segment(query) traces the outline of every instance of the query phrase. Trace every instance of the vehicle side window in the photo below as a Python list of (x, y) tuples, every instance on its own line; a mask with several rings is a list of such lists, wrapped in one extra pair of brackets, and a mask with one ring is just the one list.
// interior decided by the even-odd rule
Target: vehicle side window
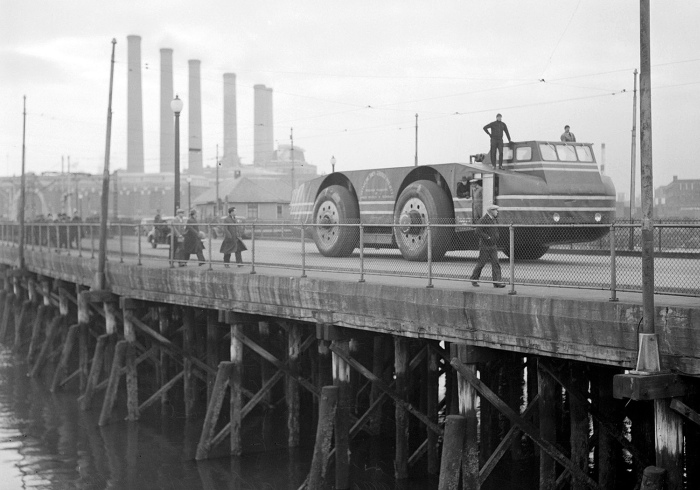
[(519, 161), (530, 161), (532, 158), (532, 149), (529, 147), (520, 147), (516, 149), (516, 160)]
[(559, 160), (564, 161), (577, 161), (576, 150), (575, 152), (575, 147), (567, 145), (557, 145), (557, 151), (559, 158)]
[(577, 146), (576, 149), (579, 161), (588, 162), (592, 162), (593, 158), (592, 153), (590, 148), (586, 146)]
[(540, 150), (543, 160), (548, 161), (557, 161), (557, 156), (555, 146), (550, 144), (540, 144)]

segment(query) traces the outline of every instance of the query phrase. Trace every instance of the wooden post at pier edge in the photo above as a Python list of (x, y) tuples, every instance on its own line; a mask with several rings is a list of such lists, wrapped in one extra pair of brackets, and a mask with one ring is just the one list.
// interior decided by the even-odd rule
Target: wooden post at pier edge
[(242, 453), (242, 446), (241, 429), (242, 415), (241, 410), (243, 406), (242, 399), (243, 344), (238, 334), (243, 332), (243, 324), (239, 322), (231, 323), (230, 354), (231, 369), (229, 382), (230, 388), (230, 445), (231, 455), (239, 457)]
[(333, 430), (337, 409), (339, 388), (335, 386), (323, 386), (322, 393), (319, 402), (320, 406), (319, 413), (314, 450), (308, 481), (306, 488), (311, 489), (321, 488), (326, 475), (333, 434)]
[[(462, 482), (463, 488), (479, 488), (479, 462), (477, 410), (478, 398), (477, 392), (471, 384), (464, 377), (459, 377), (457, 386), (458, 398), (459, 414), (465, 417), (465, 432), (462, 461)], [(464, 368), (472, 373), (476, 376), (477, 366), (470, 357), (470, 352), (466, 345), (456, 345), (460, 361), (464, 364)]]
[[(397, 403), (395, 406), (395, 446), (394, 476), (397, 480), (406, 479), (408, 476), (408, 468), (409, 446), (408, 448), (409, 428), (408, 413), (404, 407)], [(408, 359), (408, 339), (398, 336), (394, 336), (394, 351), (395, 393), (402, 400), (406, 401), (408, 389), (407, 383)]]
[[(286, 380), (287, 421), (288, 435), (288, 447), (295, 447), (299, 446), (300, 424), (299, 418), (300, 412), (299, 391), (299, 387), (297, 382), (293, 376), (287, 375)], [(301, 339), (302, 335), (300, 325), (293, 323), (289, 326), (288, 333), (288, 367), (293, 374), (299, 375), (299, 360), (301, 345)]]
[(438, 490), (457, 490), (459, 488), (464, 440), (466, 433), (466, 418), (460, 415), (447, 415), (445, 423), (445, 434), (443, 444)]
[[(336, 476), (335, 489), (344, 490), (350, 488), (349, 467), (350, 460), (349, 445), (350, 402), (349, 398), (351, 369), (349, 364), (342, 358), (332, 351), (333, 380), (334, 386), (338, 386), (338, 404), (335, 421), (335, 453), (336, 465), (335, 472)], [(349, 355), (349, 339), (344, 339), (333, 340), (333, 345), (347, 356)]]

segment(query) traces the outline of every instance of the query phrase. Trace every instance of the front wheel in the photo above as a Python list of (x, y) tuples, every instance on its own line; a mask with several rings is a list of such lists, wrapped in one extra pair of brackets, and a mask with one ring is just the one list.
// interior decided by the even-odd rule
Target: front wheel
[[(394, 238), (404, 258), (413, 261), (426, 261), (428, 257), (428, 231), (425, 225), (454, 224), (454, 210), (451, 202), (445, 191), (433, 181), (421, 180), (408, 185), (399, 196), (394, 212), (394, 223), (401, 226), (394, 226)], [(440, 260), (450, 248), (454, 232), (453, 227), (431, 227), (431, 246), (432, 260)]]
[(345, 257), (350, 255), (359, 244), (359, 230), (357, 226), (338, 226), (344, 224), (359, 224), (359, 206), (354, 196), (343, 186), (333, 185), (324, 189), (318, 196), (315, 203), (313, 213), (313, 221), (315, 225), (312, 231), (314, 241), (320, 253), (325, 256), (332, 257)]

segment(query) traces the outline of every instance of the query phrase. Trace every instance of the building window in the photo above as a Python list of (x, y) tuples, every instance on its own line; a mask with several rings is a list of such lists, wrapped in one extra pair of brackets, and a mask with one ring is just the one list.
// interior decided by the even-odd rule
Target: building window
[(258, 205), (256, 202), (255, 204), (249, 203), (247, 206), (248, 213), (247, 214), (247, 218), (253, 220), (257, 220), (258, 216)]
[(283, 217), (283, 206), (280, 204), (278, 204), (277, 207), (277, 219), (282, 219)]

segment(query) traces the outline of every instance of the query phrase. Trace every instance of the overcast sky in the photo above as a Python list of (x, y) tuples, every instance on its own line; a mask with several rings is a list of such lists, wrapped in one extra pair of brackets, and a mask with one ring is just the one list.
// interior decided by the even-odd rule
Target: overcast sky
[[(639, 67), (639, 0), (378, 1), (307, 1), (231, 0), (188, 1), (0, 0), (0, 81), (2, 86), (0, 129), (0, 175), (20, 174), (22, 141), (22, 96), (27, 95), (27, 172), (61, 171), (61, 156), (71, 156), (71, 171), (103, 172), (112, 37), (117, 40), (113, 104), (111, 170), (126, 168), (127, 35), (141, 35), (145, 167), (148, 173), (159, 170), (160, 48), (173, 48), (175, 90), (186, 102), (181, 121), (181, 138), (187, 138), (187, 60), (201, 59), (204, 166), (214, 166), (217, 145), (223, 146), (223, 73), (237, 73), (239, 155), (245, 163), (253, 163), (253, 84), (264, 84), (273, 89), (274, 140), (287, 145), (292, 127), (295, 145), (305, 149), (307, 160), (329, 173), (331, 155), (337, 159), (337, 170), (413, 165), (415, 146), (415, 113), (419, 114), (418, 155), (420, 164), (467, 161), (470, 154), (488, 152), (488, 138), (481, 128), (501, 112), (515, 141), (536, 139), (557, 140), (568, 123), (579, 141), (594, 143), (599, 161), (601, 143), (606, 143), (606, 172), (614, 179), (618, 192), (629, 194), (634, 69)], [(700, 120), (700, 1), (667, 0), (652, 3), (651, 39), (654, 187), (666, 184), (673, 178), (700, 178), (700, 167), (695, 150)], [(183, 151), (182, 165), (187, 168), (187, 155)]]

